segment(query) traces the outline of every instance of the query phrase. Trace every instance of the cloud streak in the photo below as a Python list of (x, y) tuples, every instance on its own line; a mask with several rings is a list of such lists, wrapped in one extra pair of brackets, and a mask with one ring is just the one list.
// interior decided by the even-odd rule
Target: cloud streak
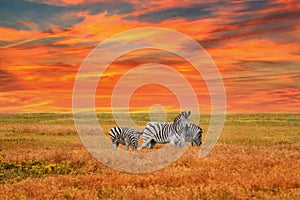
[(182, 19), (189, 20), (194, 20), (204, 18), (212, 17), (214, 16), (214, 12), (209, 5), (205, 4), (201, 4), (199, 5), (191, 5), (188, 7), (172, 7), (164, 8), (157, 10), (150, 11), (139, 15), (126, 17), (123, 19), (141, 21), (153, 23), (159, 23), (166, 20)]

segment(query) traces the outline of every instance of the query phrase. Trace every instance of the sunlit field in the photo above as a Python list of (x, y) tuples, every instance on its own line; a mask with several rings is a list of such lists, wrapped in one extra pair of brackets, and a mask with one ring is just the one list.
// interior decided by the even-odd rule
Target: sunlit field
[[(56, 114), (47, 113), (43, 114), (0, 114), (0, 199), (300, 199), (300, 115), (288, 114), (262, 114), (240, 115), (228, 115), (225, 124), (222, 134), (213, 150), (203, 159), (198, 159), (198, 154), (201, 147), (189, 147), (183, 156), (164, 169), (146, 174), (133, 174), (116, 171), (105, 166), (90, 155), (84, 147), (77, 134), (71, 114)], [(98, 117), (106, 134), (116, 124), (110, 114), (99, 114)], [(144, 126), (149, 119), (148, 114), (135, 114), (131, 116), (137, 124)], [(210, 120), (210, 116), (201, 116), (200, 126), (207, 130)], [(176, 114), (168, 114), (168, 121), (172, 121)]]

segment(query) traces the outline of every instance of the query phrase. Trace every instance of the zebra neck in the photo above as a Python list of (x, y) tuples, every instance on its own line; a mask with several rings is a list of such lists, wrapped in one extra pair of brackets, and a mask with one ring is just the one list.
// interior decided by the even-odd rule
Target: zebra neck
[(173, 124), (175, 124), (175, 132), (179, 135), (181, 135), (181, 133), (183, 130), (183, 126), (181, 125), (182, 124), (177, 122)]

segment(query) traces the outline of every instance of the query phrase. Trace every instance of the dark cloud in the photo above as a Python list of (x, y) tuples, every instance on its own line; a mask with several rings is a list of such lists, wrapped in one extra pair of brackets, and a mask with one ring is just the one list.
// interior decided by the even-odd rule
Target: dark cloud
[[(227, 18), (231, 20), (230, 21), (227, 25), (242, 25), (249, 24), (249, 23), (254, 25), (258, 23), (261, 23), (261, 21), (270, 21), (279, 20), (287, 18), (290, 18), (294, 13), (289, 10), (291, 9), (283, 9), (286, 5), (286, 3), (277, 3), (273, 1), (269, 1), (267, 0), (265, 1), (239, 1), (231, 4), (232, 8), (233, 7), (237, 9), (233, 9), (232, 14)], [(273, 9), (273, 11), (271, 12), (267, 12), (271, 9)]]
[(293, 52), (290, 54), (296, 55), (300, 55), (300, 50), (298, 51)]
[(5, 92), (9, 91), (22, 90), (23, 88), (19, 82), (18, 78), (13, 74), (11, 73), (0, 69), (0, 92)]
[[(295, 30), (289, 25), (278, 24), (273, 27), (269, 26), (254, 27), (253, 27), (249, 29), (243, 28), (239, 28), (232, 30), (225, 29), (222, 31), (218, 28), (217, 33), (211, 34), (207, 37), (203, 38), (202, 40), (198, 40), (199, 43), (205, 48), (215, 48), (226, 44), (234, 40), (238, 39), (243, 40), (247, 40), (252, 38), (256, 39), (266, 37), (264, 38), (272, 39), (271, 35), (274, 34), (279, 34), (278, 32), (288, 31)], [(296, 40), (290, 40), (289, 38), (285, 38), (285, 43), (288, 42), (293, 42)], [(277, 37), (278, 43), (283, 43), (282, 37), (278, 38)], [(275, 40), (274, 37), (273, 40)]]
[(108, 16), (110, 16), (116, 14), (126, 14), (131, 12), (134, 11), (134, 5), (127, 2), (112, 2), (106, 1), (108, 2), (95, 2), (78, 4), (73, 6), (68, 6), (68, 9), (76, 11), (89, 11), (87, 12), (91, 15), (95, 15), (99, 13), (101, 13), (105, 11), (108, 11)]
[(0, 47), (10, 44), (12, 43), (9, 41), (0, 41)]
[(12, 44), (23, 41), (21, 40), (16, 40), (6, 41), (0, 40), (0, 47), (6, 47), (4, 46)]
[[(240, 83), (245, 83), (245, 81), (251, 83), (253, 86), (253, 83), (258, 84), (260, 89), (264, 88), (268, 89), (271, 84), (275, 88), (280, 89), (278, 88), (291, 87), (299, 87), (300, 80), (299, 71), (300, 62), (290, 61), (273, 61), (255, 60), (249, 61), (245, 60), (241, 60), (233, 64), (243, 67), (245, 71), (243, 74), (239, 70), (235, 73), (228, 74), (225, 78), (227, 80), (234, 81)], [(285, 80), (288, 79), (288, 81)]]
[(148, 52), (143, 53), (139, 55), (134, 55), (127, 54), (121, 57), (113, 63), (115, 64), (127, 66), (136, 66), (149, 63), (156, 63), (168, 65), (177, 64), (183, 64), (187, 62), (183, 59), (172, 53), (168, 52), (153, 50), (152, 51), (148, 50)]
[(249, 1), (236, 1), (235, 4), (238, 4), (242, 6), (242, 8), (237, 10), (238, 12), (242, 12), (242, 13), (254, 11), (263, 10), (273, 8), (279, 8), (283, 6), (285, 4), (283, 3), (279, 3), (269, 0), (251, 0)]
[(261, 106), (276, 104), (298, 104), (299, 106), (300, 94), (300, 89), (298, 88), (292, 88), (289, 87), (278, 90), (274, 90), (269, 92), (266, 92), (265, 97), (269, 97), (271, 98), (267, 98), (256, 104), (258, 104)]
[(134, 20), (146, 22), (157, 23), (167, 20), (181, 19), (192, 20), (211, 17), (214, 15), (214, 11), (213, 7), (210, 6), (210, 4), (204, 4), (200, 5), (191, 5), (188, 7), (177, 7), (165, 8), (158, 10), (151, 11), (137, 16), (132, 16), (126, 17), (123, 19), (130, 20)]
[(251, 61), (245, 60), (241, 60), (235, 63), (234, 64), (251, 69), (264, 69), (266, 68), (276, 70), (282, 70), (287, 71), (285, 70), (292, 71), (298, 71), (300, 64), (299, 62), (291, 61), (274, 61), (256, 60), (249, 60)]
[[(59, 28), (67, 29), (73, 27), (74, 25), (83, 21), (84, 17), (65, 17), (63, 16), (69, 13), (87, 11), (90, 15), (94, 15), (102, 12), (107, 11), (108, 15), (128, 13), (133, 11), (134, 9), (132, 4), (124, 2), (116, 2), (112, 3), (108, 2), (97, 2), (85, 3), (74, 5), (67, 5), (63, 6), (46, 4), (34, 2), (30, 2), (21, 0), (11, 0), (7, 1), (1, 1), (0, 12), (1, 21), (0, 22), (0, 26), (12, 28), (18, 30), (30, 30), (30, 23), (34, 23), (37, 24), (40, 31), (46, 31), (50, 29), (50, 25), (55, 26)], [(28, 23), (23, 23), (25, 21)]]
[(229, 17), (229, 23), (225, 24), (225, 25), (230, 27), (232, 26), (236, 26), (236, 29), (239, 29), (247, 27), (251, 27), (256, 30), (257, 29), (266, 29), (266, 26), (269, 26), (271, 29), (275, 27), (286, 26), (294, 27), (294, 26), (298, 25), (300, 16), (300, 12), (296, 8), (294, 9), (284, 9), (276, 11), (261, 13), (260, 12), (255, 10), (251, 13), (237, 13)]
[(213, 48), (221, 46), (230, 42), (237, 39), (243, 40), (256, 39), (267, 39), (279, 44), (296, 43), (294, 42), (300, 40), (291, 34), (295, 30), (296, 30), (299, 23), (300, 15), (299, 9), (288, 10), (284, 10), (276, 12), (269, 12), (265, 14), (262, 14), (257, 11), (257, 14), (253, 13), (250, 14), (246, 13), (241, 13), (237, 12), (232, 14), (226, 21), (228, 21), (223, 24), (217, 24), (216, 28), (210, 32), (208, 36), (203, 39), (198, 41), (202, 45), (206, 48)]
[[(19, 30), (22, 29), (28, 30), (30, 28), (22, 23), (18, 23), (25, 20), (27, 21), (31, 21), (39, 25), (39, 27), (41, 30), (45, 29), (45, 23), (47, 20), (47, 24), (52, 22), (55, 25), (59, 25), (55, 23), (55, 16), (61, 16), (65, 12), (65, 8), (61, 6), (50, 5), (46, 4), (42, 4), (34, 2), (30, 2), (19, 0), (12, 0), (8, 1), (2, 1), (1, 4), (0, 11), (1, 19), (0, 26), (7, 27)], [(68, 22), (64, 21), (60, 19), (62, 24), (66, 25), (66, 23), (72, 25), (79, 22), (74, 19), (72, 20), (68, 20)]]

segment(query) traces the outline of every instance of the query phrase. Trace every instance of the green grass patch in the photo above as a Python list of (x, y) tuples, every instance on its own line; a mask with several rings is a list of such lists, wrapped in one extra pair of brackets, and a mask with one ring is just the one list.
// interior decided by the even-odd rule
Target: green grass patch
[(36, 160), (23, 160), (19, 163), (0, 160), (0, 183), (5, 183), (11, 181), (20, 181), (25, 179), (29, 177), (34, 178), (40, 177), (39, 178), (50, 175), (61, 175), (74, 174), (78, 174), (80, 173), (80, 169), (84, 164), (84, 163), (80, 161), (72, 162), (67, 161), (62, 163), (57, 164), (55, 163), (49, 163), (44, 161)]

